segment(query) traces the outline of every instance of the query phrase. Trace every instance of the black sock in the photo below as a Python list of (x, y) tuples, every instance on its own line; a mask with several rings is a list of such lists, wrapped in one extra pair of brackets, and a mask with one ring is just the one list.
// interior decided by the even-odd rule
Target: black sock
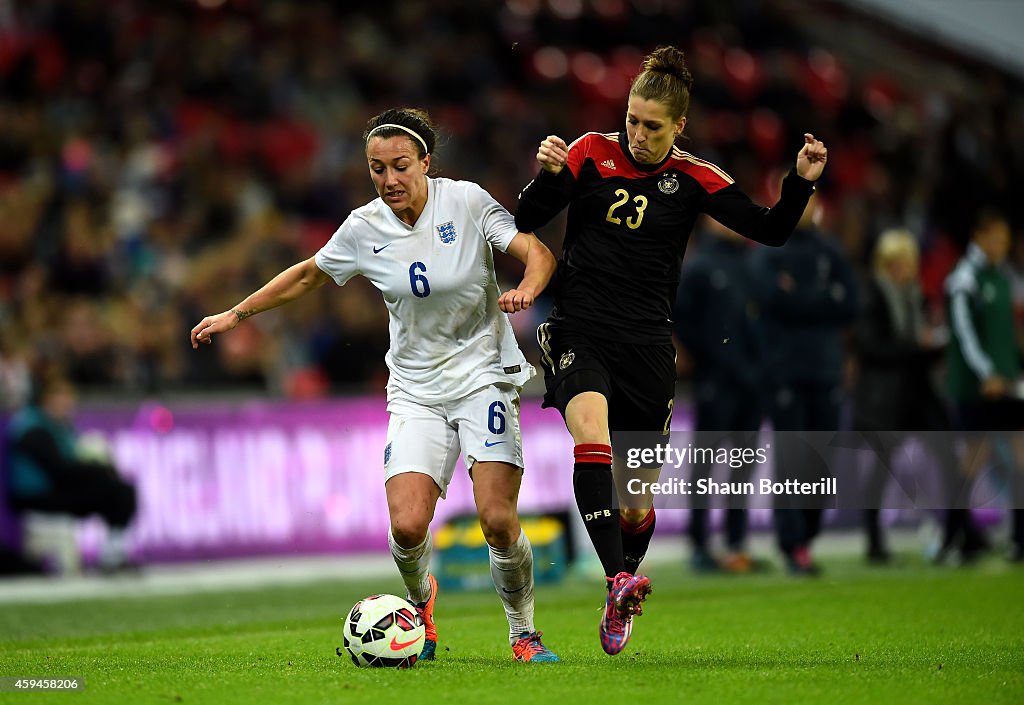
[(707, 550), (709, 528), (709, 510), (705, 507), (698, 507), (696, 506), (691, 509), (689, 523), (687, 531), (691, 540), (692, 545), (694, 552), (706, 552)]
[(728, 508), (726, 511), (726, 544), (729, 550), (735, 553), (740, 553), (744, 552), (748, 530), (748, 510), (745, 508)]
[(880, 510), (876, 508), (869, 508), (864, 510), (863, 517), (864, 525), (868, 540), (868, 552), (879, 552), (884, 551), (884, 542), (882, 536), (882, 532), (880, 514)]
[(625, 569), (629, 574), (635, 574), (647, 551), (655, 529), (656, 521), (655, 511), (652, 506), (639, 525), (632, 525), (620, 520)]
[(946, 510), (942, 546), (942, 551), (948, 551), (959, 547), (962, 543), (967, 510), (955, 506)]
[(611, 468), (611, 446), (599, 444), (582, 444), (576, 446), (573, 482), (576, 502), (586, 529), (604, 569), (607, 578), (611, 579), (625, 570), (620, 524), (620, 513), (615, 500), (615, 490)]

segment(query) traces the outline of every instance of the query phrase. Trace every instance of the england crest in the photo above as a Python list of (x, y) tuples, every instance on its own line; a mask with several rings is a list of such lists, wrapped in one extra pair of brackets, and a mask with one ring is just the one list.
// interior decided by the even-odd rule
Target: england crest
[(436, 227), (441, 243), (445, 245), (453, 245), (457, 236), (457, 232), (453, 221), (448, 221), (448, 222), (441, 224)]

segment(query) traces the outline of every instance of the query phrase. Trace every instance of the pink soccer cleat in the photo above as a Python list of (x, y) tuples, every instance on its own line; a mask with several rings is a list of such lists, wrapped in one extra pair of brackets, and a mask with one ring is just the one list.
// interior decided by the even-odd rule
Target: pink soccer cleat
[(603, 650), (610, 655), (618, 654), (624, 649), (631, 635), (633, 617), (642, 614), (642, 603), (652, 590), (650, 580), (645, 576), (636, 576), (623, 572), (615, 576), (607, 596), (604, 613), (600, 625), (600, 637)]

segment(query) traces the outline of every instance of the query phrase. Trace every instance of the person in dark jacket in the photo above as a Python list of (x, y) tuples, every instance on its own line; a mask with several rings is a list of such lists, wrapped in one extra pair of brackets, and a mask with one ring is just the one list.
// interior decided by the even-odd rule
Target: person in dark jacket
[(911, 432), (923, 432), (920, 436), (940, 472), (943, 485), (955, 474), (954, 450), (947, 432), (950, 426), (945, 407), (932, 381), (932, 372), (942, 353), (947, 337), (946, 331), (931, 329), (926, 322), (921, 289), (918, 279), (919, 250), (912, 233), (894, 228), (880, 235), (875, 249), (873, 270), (862, 288), (864, 301), (863, 312), (855, 328), (855, 345), (859, 363), (859, 377), (854, 393), (854, 430), (862, 433), (876, 455), (863, 485), (864, 524), (867, 536), (867, 560), (873, 563), (887, 563), (891, 557), (885, 542), (880, 520), (880, 510), (895, 451)]
[[(842, 395), (843, 348), (842, 329), (855, 320), (858, 309), (857, 292), (853, 272), (844, 254), (820, 232), (815, 222), (818, 210), (813, 199), (787, 244), (779, 249), (762, 248), (755, 253), (755, 283), (761, 308), (765, 340), (770, 341), (766, 349), (764, 373), (769, 392), (766, 405), (776, 433), (775, 460), (776, 480), (816, 481), (831, 474), (827, 460), (808, 452), (809, 448), (794, 432), (834, 431), (838, 428)], [(810, 554), (811, 543), (821, 529), (822, 499), (777, 494), (774, 516), (779, 545), (792, 574), (814, 575), (819, 571)]]
[(76, 402), (75, 390), (69, 379), (51, 372), (37, 380), (32, 402), (14, 414), (9, 423), (6, 440), (7, 464), (7, 502), (14, 511), (65, 514), (81, 518), (99, 516), (108, 526), (107, 542), (101, 548), (100, 567), (111, 570), (130, 566), (125, 544), (125, 532), (136, 513), (137, 500), (134, 486), (122, 479), (112, 464), (102, 459), (83, 459), (71, 421)]
[[(708, 221), (698, 254), (683, 267), (673, 317), (675, 335), (691, 362), (695, 413), (696, 445), (702, 448), (728, 446), (735, 448), (749, 448), (756, 439), (762, 420), (761, 365), (764, 343), (760, 328), (759, 313), (752, 291), (751, 248), (745, 239), (712, 221)], [(731, 496), (726, 512), (726, 556), (719, 562), (709, 550), (709, 510), (703, 496), (693, 496), (688, 533), (692, 543), (691, 567), (699, 573), (723, 569), (737, 574), (753, 570), (754, 563), (746, 549), (748, 516), (745, 495)], [(749, 481), (753, 464), (730, 469), (729, 483)], [(698, 468), (700, 478), (709, 476), (711, 468)]]

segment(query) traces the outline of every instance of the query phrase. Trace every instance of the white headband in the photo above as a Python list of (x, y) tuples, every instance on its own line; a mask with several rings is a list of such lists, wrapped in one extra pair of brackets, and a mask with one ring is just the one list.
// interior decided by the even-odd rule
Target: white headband
[(367, 135), (367, 141), (376, 131), (388, 128), (395, 128), (404, 131), (416, 139), (423, 147), (425, 154), (429, 153), (429, 150), (423, 138), (417, 133), (411, 129), (401, 125), (389, 123), (379, 125), (372, 129)]

